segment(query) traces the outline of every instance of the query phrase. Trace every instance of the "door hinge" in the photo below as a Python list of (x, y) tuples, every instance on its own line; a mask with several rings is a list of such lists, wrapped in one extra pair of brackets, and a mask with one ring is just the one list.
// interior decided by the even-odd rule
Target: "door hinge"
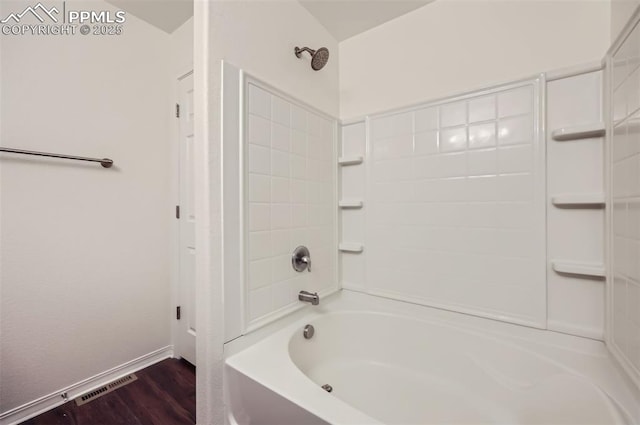
[(178, 205), (176, 205), (175, 209), (175, 213), (176, 219), (180, 219), (180, 206)]
[(176, 319), (179, 320), (181, 319), (181, 308), (182, 307), (178, 306), (176, 308)]
[(176, 104), (176, 118), (179, 118), (180, 116), (180, 105), (178, 104)]

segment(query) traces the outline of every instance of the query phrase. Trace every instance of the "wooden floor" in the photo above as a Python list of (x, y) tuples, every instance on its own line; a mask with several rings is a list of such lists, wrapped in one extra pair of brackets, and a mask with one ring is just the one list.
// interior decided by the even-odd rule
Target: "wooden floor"
[(72, 401), (24, 422), (23, 425), (165, 425), (195, 424), (196, 397), (195, 392), (195, 367), (183, 360), (167, 359), (137, 372), (137, 380), (81, 406)]

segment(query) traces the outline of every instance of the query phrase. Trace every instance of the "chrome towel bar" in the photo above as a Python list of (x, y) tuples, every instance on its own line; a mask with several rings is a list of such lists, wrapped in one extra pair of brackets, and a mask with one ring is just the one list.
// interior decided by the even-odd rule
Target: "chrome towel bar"
[(98, 159), (100, 158), (93, 158), (59, 154), (25, 150), (8, 148), (4, 148), (0, 147), (0, 152), (5, 152), (10, 153), (31, 155), (67, 159), (92, 162), (97, 162), (101, 164), (105, 168), (110, 168), (113, 164), (113, 160), (106, 158)]

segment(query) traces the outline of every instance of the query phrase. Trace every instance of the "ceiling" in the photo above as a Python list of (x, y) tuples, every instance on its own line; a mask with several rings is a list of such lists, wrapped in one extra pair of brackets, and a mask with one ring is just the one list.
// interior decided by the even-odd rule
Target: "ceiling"
[(412, 11), (429, 3), (434, 0), (298, 0), (337, 40), (341, 41), (370, 29)]
[(134, 15), (140, 19), (168, 33), (172, 33), (193, 15), (193, 0), (105, 0), (109, 3), (118, 8)]
[[(434, 0), (298, 0), (339, 42), (370, 29), (423, 6)], [(189, 19), (193, 14), (193, 0), (105, 0), (109, 3), (167, 32), (171, 33)]]

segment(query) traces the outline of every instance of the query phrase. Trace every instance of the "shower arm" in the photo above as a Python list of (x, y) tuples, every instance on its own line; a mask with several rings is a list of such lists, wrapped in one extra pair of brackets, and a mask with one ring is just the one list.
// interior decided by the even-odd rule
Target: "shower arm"
[(303, 48), (296, 47), (295, 49), (295, 53), (296, 57), (300, 58), (302, 53), (302, 52), (307, 52), (312, 56), (315, 54), (316, 50), (311, 49), (307, 47), (303, 47)]

